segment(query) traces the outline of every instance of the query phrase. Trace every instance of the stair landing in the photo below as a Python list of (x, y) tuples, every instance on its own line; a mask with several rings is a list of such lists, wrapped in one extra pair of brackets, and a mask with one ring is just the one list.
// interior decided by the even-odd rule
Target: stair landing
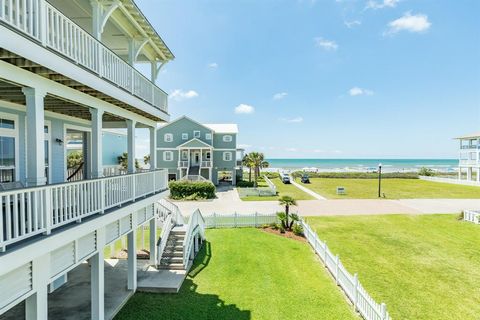
[(153, 266), (149, 266), (147, 269), (137, 272), (137, 291), (145, 292), (166, 293), (178, 293), (179, 290), (182, 284), (187, 275), (192, 264), (190, 263), (186, 270), (177, 270), (157, 269)]

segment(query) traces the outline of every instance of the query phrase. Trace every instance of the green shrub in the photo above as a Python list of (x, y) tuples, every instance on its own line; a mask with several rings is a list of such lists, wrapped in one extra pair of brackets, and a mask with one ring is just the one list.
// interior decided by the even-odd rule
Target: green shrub
[(269, 225), (271, 229), (276, 230), (280, 229), (279, 228), (279, 224), (278, 224), (274, 222), (271, 222), (273, 223), (269, 223), (271, 224)]
[(184, 199), (194, 200), (203, 199), (210, 199), (215, 198), (215, 186), (211, 182), (207, 181), (200, 181), (196, 182), (188, 181), (172, 181), (169, 183), (170, 193), (170, 197), (177, 200)]
[(267, 178), (271, 179), (278, 178), (280, 177), (279, 173), (275, 172), (262, 172), (261, 175), (263, 175), (267, 176)]
[(424, 167), (423, 167), (419, 170), (418, 174), (421, 176), (434, 176), (435, 174), (435, 173), (432, 169)]
[[(349, 179), (378, 179), (378, 173), (374, 172), (314, 172), (308, 172), (307, 175), (311, 178), (326, 178)], [(396, 178), (409, 179), (418, 179), (418, 173), (412, 172), (390, 172), (388, 173), (382, 173), (382, 179), (392, 179)], [(300, 178), (306, 172), (300, 171), (292, 172), (292, 176), (296, 178)]]
[(279, 232), (283, 234), (284, 233), (285, 233), (286, 230), (284, 226), (280, 224), (279, 226), (278, 224), (278, 229), (281, 231)]
[(303, 231), (304, 233), (303, 227), (298, 223), (297, 223), (293, 225), (292, 230), (293, 233), (298, 236), (303, 236)]
[(242, 188), (250, 188), (254, 186), (254, 182), (252, 181), (237, 181), (236, 186)]

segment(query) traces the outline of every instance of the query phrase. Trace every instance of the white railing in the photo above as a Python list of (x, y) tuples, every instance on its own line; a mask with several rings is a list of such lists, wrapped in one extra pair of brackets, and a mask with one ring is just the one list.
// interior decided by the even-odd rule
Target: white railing
[(226, 228), (249, 227), (261, 227), (261, 226), (273, 223), (277, 223), (279, 222), (278, 218), (276, 214), (261, 214), (256, 212), (253, 214), (238, 214), (238, 213), (223, 215), (225, 214), (218, 214), (214, 213), (209, 215), (204, 216), (205, 224), (206, 228)]
[(174, 223), (177, 225), (181, 225), (185, 224), (184, 218), (183, 217), (178, 206), (171, 202), (165, 199), (162, 199), (158, 201), (160, 213), (159, 215), (161, 219), (163, 216), (164, 218), (169, 215), (173, 216)]
[(273, 194), (276, 194), (277, 188), (275, 184), (265, 175), (263, 177), (265, 181), (269, 187), (272, 191)]
[(160, 242), (157, 247), (157, 264), (159, 267), (169, 236), (171, 231), (175, 225), (173, 221), (173, 217), (170, 213), (163, 222), (160, 238)]
[(207, 167), (212, 167), (212, 161), (208, 161), (210, 160), (206, 161), (201, 161), (201, 167), (205, 167), (209, 168)]
[(336, 282), (344, 291), (354, 306), (354, 309), (360, 313), (365, 320), (389, 320), (391, 319), (386, 309), (386, 305), (384, 303), (378, 304), (366, 291), (359, 282), (357, 274), (351, 275), (345, 268), (341, 262), (338, 255), (334, 256), (328, 248), (326, 243), (320, 240), (318, 236), (304, 220), (301, 220), (300, 222), (304, 230), (305, 237), (316, 253), (320, 258), (326, 268), (332, 275)]
[(463, 215), (464, 222), (465, 221), (471, 222), (476, 224), (480, 224), (480, 210), (464, 210)]
[(189, 259), (192, 255), (192, 250), (195, 249), (194, 245), (195, 237), (198, 233), (205, 240), (205, 221), (199, 209), (196, 209), (190, 216), (187, 224), (187, 228), (183, 244), (183, 264), (185, 268), (187, 268)]
[(441, 177), (423, 176), (419, 176), (419, 179), (429, 181), (454, 184), (464, 185), (475, 186), (479, 186), (480, 188), (480, 182), (478, 181), (466, 180), (462, 180), (458, 179), (458, 175), (457, 177), (447, 178)]
[(167, 94), (130, 65), (53, 6), (45, 0), (0, 0), (0, 22), (3, 22), (38, 41), (42, 45), (50, 48), (89, 70), (163, 111), (168, 113)]
[(178, 167), (183, 168), (187, 168), (188, 166), (188, 161), (178, 161)]
[(459, 164), (468, 165), (475, 165), (480, 164), (480, 162), (478, 160), (464, 159), (460, 159), (459, 162)]
[(16, 189), (0, 193), (1, 206), (0, 211), (0, 251), (5, 251), (7, 246), (40, 233), (48, 234), (54, 229), (66, 224), (77, 221), (94, 214), (102, 213), (106, 210), (113, 208), (147, 195), (166, 190), (168, 186), (166, 169), (141, 173), (124, 175), (91, 180), (87, 180), (28, 188)]
[(264, 176), (263, 177), (268, 186), (266, 187), (238, 187), (237, 190), (240, 196), (240, 197), (259, 196), (274, 196), (277, 194), (277, 190), (276, 186), (268, 177)]

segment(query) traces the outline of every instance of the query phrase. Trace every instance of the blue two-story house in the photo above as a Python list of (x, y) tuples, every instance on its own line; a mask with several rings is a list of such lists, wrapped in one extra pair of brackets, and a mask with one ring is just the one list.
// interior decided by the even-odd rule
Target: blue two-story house
[(196, 180), (211, 180), (215, 185), (222, 184), (236, 184), (237, 176), (241, 174), (241, 160), (243, 156), (243, 150), (237, 148), (238, 125), (234, 124), (201, 124), (187, 117), (183, 116), (170, 123), (162, 125), (157, 131), (157, 166), (168, 169), (169, 180), (179, 180), (183, 179)]

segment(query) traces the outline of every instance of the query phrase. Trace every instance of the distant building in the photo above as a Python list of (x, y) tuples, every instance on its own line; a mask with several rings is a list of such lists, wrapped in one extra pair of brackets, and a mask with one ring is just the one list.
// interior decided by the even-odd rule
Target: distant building
[[(462, 179), (463, 174), (466, 170), (466, 181), (475, 181), (480, 182), (480, 131), (472, 134), (462, 136), (455, 138), (460, 141), (459, 164), (459, 179)], [(475, 171), (475, 179), (472, 177)]]
[(157, 166), (168, 169), (169, 180), (178, 180), (182, 179), (197, 180), (207, 179), (211, 181), (216, 185), (224, 183), (236, 185), (236, 176), (242, 172), (241, 163), (243, 156), (243, 149), (237, 149), (237, 140), (238, 128), (236, 124), (201, 124), (185, 116), (184, 116), (174, 121), (163, 125), (157, 132)]

